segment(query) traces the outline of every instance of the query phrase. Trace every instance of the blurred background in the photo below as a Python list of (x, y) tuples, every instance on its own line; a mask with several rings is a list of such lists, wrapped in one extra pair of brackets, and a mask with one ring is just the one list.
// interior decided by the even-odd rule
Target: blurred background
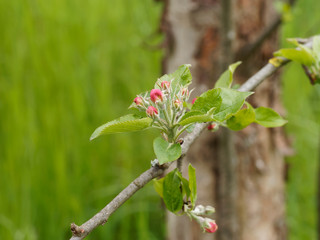
[[(152, 140), (156, 133), (148, 131), (137, 133), (110, 135), (89, 143), (89, 138), (94, 129), (104, 123), (125, 113), (136, 94), (150, 88), (161, 73), (162, 50), (149, 46), (161, 43), (162, 38), (158, 30), (163, 4), (149, 0), (145, 1), (61, 0), (49, 1), (19, 0), (7, 1), (1, 0), (0, 5), (0, 194), (0, 239), (28, 240), (41, 239), (68, 239), (70, 222), (82, 223), (96, 213), (132, 180), (148, 167), (154, 156), (152, 150)], [(291, 64), (283, 70), (283, 101), (287, 111), (288, 122), (286, 129), (293, 142), (295, 155), (287, 159), (289, 170), (287, 189), (287, 217), (290, 239), (316, 239), (316, 183), (319, 158), (320, 87), (310, 85), (301, 67)], [(160, 200), (153, 189), (152, 184), (149, 184), (111, 216), (109, 223), (95, 230), (87, 239), (165, 239), (165, 219)], [(320, 17), (315, 11), (320, 8), (319, 0), (299, 0), (293, 10), (292, 19), (284, 24), (282, 30), (283, 45), (288, 46), (284, 39), (290, 37), (306, 37), (319, 33)]]

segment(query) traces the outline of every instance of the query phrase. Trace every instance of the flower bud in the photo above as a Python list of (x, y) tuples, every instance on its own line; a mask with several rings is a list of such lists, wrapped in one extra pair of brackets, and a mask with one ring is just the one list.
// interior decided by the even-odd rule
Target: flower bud
[(193, 214), (198, 215), (204, 215), (205, 213), (206, 208), (202, 205), (197, 205), (199, 206), (196, 206), (194, 210), (192, 212)]
[(195, 98), (192, 100), (192, 104), (194, 104), (197, 99), (198, 98)]
[(150, 97), (151, 101), (156, 102), (158, 100), (162, 101), (163, 99), (163, 94), (161, 90), (159, 89), (152, 89), (150, 93)]
[(157, 108), (153, 107), (154, 106), (149, 106), (146, 111), (147, 115), (150, 115), (148, 116), (152, 117), (156, 114), (158, 114), (158, 112)]
[(217, 124), (214, 123), (210, 124), (207, 128), (208, 130), (212, 130), (216, 128)]
[(138, 97), (135, 98), (134, 101), (136, 105), (141, 105), (142, 103), (142, 98), (138, 96)]
[(174, 106), (177, 108), (179, 108), (181, 106), (182, 102), (178, 99), (177, 98), (174, 102)]
[(211, 206), (206, 206), (205, 209), (205, 214), (208, 215), (213, 214), (215, 212), (215, 208)]
[(205, 223), (204, 230), (209, 233), (213, 233), (217, 231), (218, 227), (218, 226), (215, 222), (214, 220), (207, 218), (205, 218)]
[(166, 81), (162, 81), (161, 84), (161, 88), (164, 89), (168, 89), (170, 86), (170, 82)]
[(181, 95), (187, 97), (189, 96), (189, 92), (188, 88), (182, 88), (181, 91)]

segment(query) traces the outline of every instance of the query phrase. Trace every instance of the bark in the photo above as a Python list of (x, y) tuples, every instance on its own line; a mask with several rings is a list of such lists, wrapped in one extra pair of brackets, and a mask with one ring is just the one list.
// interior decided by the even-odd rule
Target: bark
[[(198, 184), (198, 204), (215, 206), (217, 212), (215, 216), (219, 227), (217, 234), (203, 234), (197, 223), (193, 222), (186, 218), (168, 214), (168, 239), (177, 240), (211, 239), (228, 240), (236, 239), (255, 240), (286, 239), (286, 228), (284, 220), (284, 173), (283, 150), (278, 146), (284, 146), (282, 129), (267, 129), (253, 124), (241, 132), (233, 133), (221, 129), (214, 134), (208, 132), (202, 135), (192, 147), (183, 165), (187, 166), (186, 161), (190, 162), (196, 167)], [(163, 65), (164, 72), (172, 72), (180, 65), (186, 63), (192, 64), (193, 83), (196, 88), (194, 96), (199, 95), (204, 86), (212, 87), (221, 72), (221, 68), (231, 61), (233, 55), (240, 59), (245, 56), (246, 60), (239, 68), (235, 78), (240, 84), (265, 64), (272, 55), (272, 52), (278, 48), (277, 33), (268, 34), (268, 39), (264, 41), (260, 48), (254, 47), (255, 53), (241, 51), (261, 36), (263, 30), (275, 22), (277, 16), (273, 8), (273, 1), (263, 0), (245, 0), (231, 1), (231, 14), (229, 29), (225, 34), (226, 27), (221, 28), (222, 3), (217, 0), (166, 0), (164, 10), (161, 27), (166, 37), (166, 50)], [(272, 107), (281, 112), (279, 101), (280, 87), (276, 77), (271, 77), (268, 81), (262, 84), (250, 100), (253, 106), (263, 106)], [(230, 45), (226, 44), (226, 36), (232, 40)], [(227, 57), (225, 49), (230, 49)]]

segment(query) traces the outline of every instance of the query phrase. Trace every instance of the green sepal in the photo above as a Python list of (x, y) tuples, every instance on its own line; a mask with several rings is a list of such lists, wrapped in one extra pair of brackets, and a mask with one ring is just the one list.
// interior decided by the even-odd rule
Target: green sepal
[(137, 131), (145, 129), (151, 126), (151, 125), (153, 121), (152, 119), (147, 117), (143, 118), (137, 115), (131, 114), (129, 114), (109, 122), (97, 128), (93, 133), (90, 138), (90, 140), (92, 140), (102, 135), (107, 134), (115, 133), (128, 132)]

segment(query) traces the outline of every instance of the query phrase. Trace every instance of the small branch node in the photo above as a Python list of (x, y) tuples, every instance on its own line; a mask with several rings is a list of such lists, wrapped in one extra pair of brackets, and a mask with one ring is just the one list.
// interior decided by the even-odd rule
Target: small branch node
[(78, 226), (74, 223), (71, 223), (71, 227), (70, 228), (73, 235), (74, 236), (80, 237), (81, 236), (85, 233), (85, 230)]

